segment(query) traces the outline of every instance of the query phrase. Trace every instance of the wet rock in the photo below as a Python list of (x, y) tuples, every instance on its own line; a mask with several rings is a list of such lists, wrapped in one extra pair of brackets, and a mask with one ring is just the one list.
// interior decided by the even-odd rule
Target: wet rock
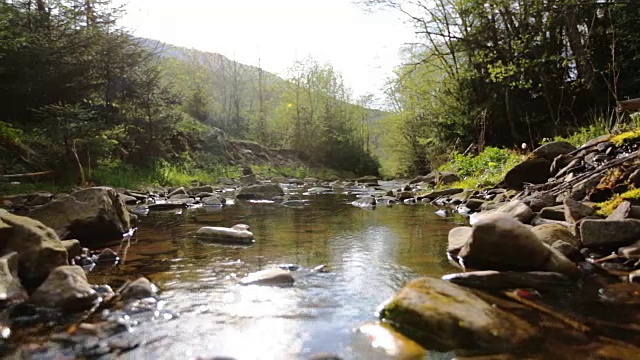
[(441, 351), (446, 351), (455, 349), (484, 350), (490, 352), (499, 352), (521, 347), (535, 336), (535, 329), (521, 319), (492, 306), (463, 288), (443, 280), (424, 277), (411, 281), (397, 294), (384, 304), (380, 314), (382, 318), (393, 323), (405, 333), (411, 333), (413, 339), (426, 348)]
[(527, 227), (509, 215), (500, 213), (494, 213), (484, 217), (473, 226), (471, 240), (464, 245), (458, 255), (463, 261), (466, 267), (481, 270), (517, 271), (550, 271), (572, 276), (578, 275), (579, 271), (572, 263), (561, 254), (547, 246)]
[(129, 205), (133, 205), (137, 204), (138, 200), (136, 197), (131, 196), (127, 195), (123, 195), (121, 194), (120, 196), (125, 204)]
[(169, 197), (170, 200), (177, 200), (190, 199), (191, 197), (190, 195), (186, 194), (178, 193), (180, 194), (177, 194), (170, 196)]
[(70, 196), (55, 200), (31, 212), (29, 216), (54, 229), (61, 239), (75, 238), (83, 243), (101, 240), (109, 240), (118, 239), (130, 229), (130, 217), (124, 203), (117, 192), (113, 188), (95, 187), (74, 192)]
[(510, 216), (523, 223), (529, 223), (534, 216), (533, 211), (525, 204), (519, 200), (513, 200), (493, 210), (485, 212), (473, 214), (470, 219), (470, 223), (473, 224), (485, 217), (494, 214), (506, 214)]
[(467, 201), (465, 204), (466, 207), (472, 211), (478, 211), (480, 208), (485, 202), (485, 201), (479, 199), (471, 198), (467, 200)]
[(367, 209), (372, 209), (376, 207), (376, 198), (372, 196), (366, 196), (357, 199), (351, 202), (352, 205), (356, 207)]
[(19, 255), (18, 267), (21, 280), (26, 287), (36, 286), (46, 279), (51, 271), (59, 266), (68, 264), (68, 256), (65, 248), (54, 231), (40, 222), (30, 218), (14, 215), (4, 211), (0, 211), (0, 247), (7, 251), (16, 251)]
[(404, 200), (411, 199), (415, 198), (415, 192), (411, 191), (401, 191), (396, 194), (396, 199), (397, 201), (401, 201), (403, 202)]
[(282, 188), (277, 184), (261, 184), (259, 185), (253, 185), (240, 188), (236, 196), (239, 199), (271, 199), (277, 196), (283, 196), (284, 192)]
[(357, 179), (356, 180), (357, 183), (360, 184), (371, 186), (377, 186), (379, 185), (378, 178), (374, 176), (364, 176)]
[(84, 270), (78, 266), (60, 266), (52, 271), (49, 276), (42, 285), (37, 288), (30, 298), (30, 302), (37, 306), (70, 310), (84, 310), (92, 307), (98, 298), (97, 292), (92, 289), (87, 280)]
[(237, 224), (230, 228), (222, 227), (203, 227), (196, 231), (196, 237), (212, 241), (223, 243), (234, 243), (249, 244), (254, 242), (253, 232), (248, 231), (249, 226), (244, 224)]
[(452, 188), (450, 189), (449, 189), (434, 191), (428, 194), (419, 196), (418, 198), (421, 199), (426, 199), (433, 200), (440, 197), (444, 196), (457, 194), (462, 192), (465, 190), (461, 188)]
[(259, 182), (254, 174), (248, 174), (240, 177), (239, 181), (242, 186), (249, 186), (259, 184)]
[(207, 186), (192, 187), (187, 190), (187, 194), (191, 195), (192, 196), (197, 196), (197, 194), (204, 193), (214, 193), (215, 189), (210, 185), (205, 185)]
[(575, 223), (584, 218), (592, 215), (596, 211), (591, 207), (586, 205), (581, 202), (570, 199), (566, 199), (563, 201), (564, 209), (564, 216), (566, 221), (570, 223)]
[(156, 285), (155, 285), (145, 277), (140, 277), (134, 281), (127, 284), (125, 286), (120, 292), (121, 300), (123, 302), (157, 296), (158, 289)]
[(556, 241), (561, 240), (577, 248), (581, 247), (580, 241), (577, 237), (572, 234), (567, 227), (557, 224), (545, 224), (543, 225), (535, 226), (530, 229), (542, 242), (549, 245), (553, 245)]
[(223, 206), (223, 200), (225, 199), (218, 196), (209, 196), (207, 197), (201, 198), (200, 202), (204, 205), (211, 206)]
[(82, 249), (82, 247), (79, 241), (75, 239), (71, 239), (69, 240), (65, 240), (61, 241), (62, 245), (66, 249), (68, 257), (69, 260), (73, 259), (77, 256), (79, 256)]
[(488, 290), (497, 290), (519, 288), (531, 288), (539, 290), (551, 290), (570, 286), (576, 284), (567, 277), (559, 273), (551, 272), (503, 272), (487, 270), (485, 271), (476, 271), (444, 275), (442, 279), (462, 286)]
[(23, 287), (18, 276), (18, 252), (12, 252), (1, 257), (0, 258), (0, 304), (4, 306), (10, 302), (26, 300), (28, 296), (26, 291)]
[(362, 335), (362, 339), (366, 342), (369, 349), (364, 350), (364, 353), (370, 354), (372, 350), (379, 352), (381, 357), (393, 359), (413, 360), (425, 359), (427, 355), (426, 350), (412, 340), (397, 331), (390, 325), (382, 322), (366, 323), (358, 328), (357, 334)]
[(552, 161), (560, 155), (567, 154), (577, 149), (571, 144), (567, 142), (561, 141), (556, 141), (549, 143), (545, 144), (535, 149), (532, 153), (535, 157), (539, 158), (543, 158)]
[(173, 189), (167, 194), (167, 198), (170, 198), (177, 195), (188, 195), (184, 187), (180, 187)]
[(149, 199), (149, 195), (133, 191), (127, 190), (125, 191), (125, 195), (132, 197), (140, 201), (145, 201), (148, 197)]
[(101, 251), (97, 256), (95, 260), (96, 263), (103, 264), (117, 264), (119, 260), (119, 257), (116, 252), (109, 248), (106, 248)]
[(611, 220), (584, 219), (580, 224), (580, 235), (583, 246), (588, 247), (622, 245), (628, 245), (640, 239), (640, 220), (635, 219)]
[(294, 280), (292, 276), (290, 271), (285, 270), (278, 268), (271, 269), (267, 269), (248, 274), (248, 275), (240, 280), (240, 284), (245, 285), (289, 285), (293, 284)]
[(173, 202), (169, 203), (156, 203), (147, 205), (146, 208), (150, 211), (163, 211), (168, 210), (183, 209), (188, 207), (189, 205), (187, 203), (183, 202)]
[(526, 183), (535, 184), (541, 184), (546, 182), (550, 176), (550, 171), (551, 161), (543, 158), (536, 158), (527, 160), (517, 165), (506, 173), (504, 180), (507, 189), (522, 190)]

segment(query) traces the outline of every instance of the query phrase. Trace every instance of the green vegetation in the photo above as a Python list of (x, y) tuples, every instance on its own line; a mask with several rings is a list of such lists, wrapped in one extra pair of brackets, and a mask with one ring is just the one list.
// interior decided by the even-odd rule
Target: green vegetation
[(376, 174), (378, 165), (369, 148), (368, 118), (367, 99), (353, 100), (340, 75), (328, 64), (320, 64), (312, 60), (294, 64), (289, 79), (284, 80), (255, 67), (245, 66), (222, 56), (166, 46), (156, 41), (136, 38), (117, 25), (121, 10), (113, 8), (109, 0), (11, 0), (0, 3), (0, 90), (3, 95), (0, 108), (0, 174), (18, 174), (54, 170), (55, 184), (105, 184), (120, 185), (138, 183), (161, 184), (185, 184), (193, 180), (210, 182), (228, 174), (233, 163), (228, 144), (231, 139), (257, 141), (266, 146), (288, 149), (314, 168), (327, 168), (359, 175)]
[(640, 198), (640, 189), (636, 189), (634, 188), (623, 193), (615, 196), (608, 200), (602, 203), (597, 204), (599, 214), (604, 216), (608, 216), (625, 200), (630, 200), (634, 201)]
[(519, 0), (515, 1), (433, 0), (402, 1), (396, 0), (362, 0), (370, 7), (383, 7), (400, 11), (415, 25), (416, 32), (423, 35), (421, 43), (406, 48), (406, 63), (397, 69), (388, 89), (390, 104), (394, 113), (386, 122), (387, 132), (397, 140), (384, 143), (385, 154), (381, 159), (384, 173), (423, 173), (441, 164), (443, 154), (464, 150), (471, 145), (516, 148), (525, 143), (532, 147), (547, 139), (572, 133), (570, 142), (578, 144), (595, 136), (624, 128), (629, 121), (628, 115), (614, 112), (616, 101), (640, 96), (640, 61), (637, 56), (640, 40), (636, 35), (640, 29), (640, 1)]
[(524, 156), (508, 150), (492, 147), (487, 147), (476, 156), (473, 154), (464, 155), (456, 152), (452, 155), (452, 160), (440, 167), (440, 171), (456, 173), (461, 178), (460, 182), (452, 184), (449, 187), (473, 188), (491, 186), (501, 182), (506, 172), (523, 160)]

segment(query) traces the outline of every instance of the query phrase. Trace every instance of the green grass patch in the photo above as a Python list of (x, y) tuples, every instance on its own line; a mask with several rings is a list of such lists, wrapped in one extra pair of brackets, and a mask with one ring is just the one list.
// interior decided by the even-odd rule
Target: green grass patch
[(483, 151), (476, 156), (471, 154), (465, 155), (456, 152), (453, 155), (453, 159), (440, 167), (439, 171), (456, 173), (462, 180), (446, 187), (474, 188), (490, 186), (494, 185), (502, 181), (506, 172), (525, 159), (524, 156), (509, 150), (493, 147), (486, 147)]

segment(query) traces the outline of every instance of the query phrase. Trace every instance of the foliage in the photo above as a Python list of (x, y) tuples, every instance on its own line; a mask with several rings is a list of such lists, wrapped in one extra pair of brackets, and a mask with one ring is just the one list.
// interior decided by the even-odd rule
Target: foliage
[(618, 195), (602, 203), (597, 204), (599, 214), (604, 216), (608, 216), (625, 200), (635, 200), (640, 199), (640, 189), (633, 188), (623, 193)]
[(522, 161), (524, 157), (509, 150), (492, 147), (487, 147), (476, 156), (469, 154), (465, 155), (455, 152), (452, 156), (452, 160), (440, 167), (440, 171), (454, 172), (460, 176), (465, 187), (472, 187), (492, 185), (499, 183), (504, 177), (507, 171)]

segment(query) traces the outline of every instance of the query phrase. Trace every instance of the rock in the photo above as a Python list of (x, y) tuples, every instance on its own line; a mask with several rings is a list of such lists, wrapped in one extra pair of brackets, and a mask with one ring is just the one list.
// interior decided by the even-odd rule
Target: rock
[(193, 187), (187, 190), (187, 194), (191, 195), (192, 196), (197, 196), (197, 194), (204, 193), (214, 193), (215, 189), (211, 185), (207, 185), (205, 186)]
[(259, 184), (259, 182), (254, 174), (248, 174), (240, 177), (239, 181), (242, 186), (249, 186)]
[(493, 210), (481, 213), (477, 213), (472, 215), (470, 219), (470, 222), (472, 225), (481, 219), (492, 214), (506, 214), (511, 216), (521, 222), (526, 223), (530, 222), (534, 215), (533, 211), (525, 204), (519, 200), (513, 200)]
[(125, 204), (129, 205), (133, 205), (137, 204), (138, 200), (137, 198), (132, 196), (119, 194)]
[[(380, 358), (411, 360), (425, 359), (427, 355), (426, 350), (412, 340), (401, 334), (388, 324), (382, 322), (366, 323), (358, 328), (357, 334), (362, 335), (362, 339), (366, 342), (369, 348), (363, 352), (369, 354), (373, 351), (380, 352)], [(378, 358), (376, 355), (372, 357)]]
[(560, 171), (561, 170), (565, 168), (574, 160), (574, 156), (573, 156), (566, 154), (562, 154), (554, 158), (550, 168), (550, 176), (556, 176)]
[(555, 201), (556, 197), (554, 195), (542, 193), (531, 195), (521, 200), (523, 203), (530, 207), (533, 212), (540, 212), (543, 208), (547, 207), (551, 207), (555, 205)]
[(573, 245), (562, 240), (557, 240), (550, 246), (554, 249), (562, 254), (568, 259), (574, 263), (578, 263), (584, 261), (585, 259), (579, 249)]
[(303, 179), (303, 183), (305, 184), (312, 185), (319, 183), (321, 181), (317, 178), (313, 177), (306, 177)]
[(582, 245), (586, 247), (607, 246), (622, 245), (620, 246), (628, 245), (640, 239), (640, 220), (635, 219), (613, 220), (583, 219), (580, 224), (580, 233)]
[(240, 280), (240, 284), (245, 285), (289, 285), (293, 284), (294, 280), (292, 276), (290, 271), (285, 270), (278, 268), (274, 268), (270, 269), (267, 269), (248, 274), (247, 276)]
[(565, 209), (564, 205), (558, 205), (556, 206), (546, 207), (541, 210), (540, 213), (540, 217), (545, 219), (559, 221), (565, 221)]
[(557, 224), (545, 224), (543, 225), (535, 226), (530, 229), (542, 242), (548, 245), (553, 245), (556, 241), (561, 240), (569, 244), (574, 247), (578, 248), (581, 246), (580, 241), (577, 237), (572, 234), (567, 227)]
[(145, 277), (140, 277), (134, 281), (127, 284), (125, 286), (120, 292), (121, 296), (121, 301), (125, 302), (133, 300), (141, 299), (151, 297), (156, 297), (158, 289), (156, 285), (155, 285)]
[(507, 189), (522, 190), (526, 183), (537, 184), (541, 184), (546, 182), (550, 176), (550, 171), (551, 161), (543, 158), (528, 159), (517, 165), (506, 173), (504, 180)]
[(464, 245), (458, 255), (463, 261), (466, 267), (481, 270), (516, 271), (546, 271), (559, 272), (573, 277), (579, 273), (578, 269), (567, 259), (561, 254), (547, 246), (527, 227), (508, 214), (494, 213), (483, 217), (473, 226), (471, 240)]
[(128, 232), (130, 228), (130, 218), (126, 206), (118, 194), (114, 189), (105, 187), (95, 187), (74, 192), (70, 196), (55, 200), (31, 212), (29, 216), (54, 229), (61, 239), (77, 239), (84, 244), (92, 241), (120, 239), (124, 233)]
[(411, 281), (397, 294), (383, 305), (380, 315), (384, 320), (392, 322), (405, 333), (411, 333), (413, 339), (426, 348), (439, 351), (447, 351), (457, 349), (477, 350), (481, 349), (488, 352), (501, 352), (521, 347), (535, 336), (535, 329), (523, 320), (492, 306), (463, 288), (443, 280), (424, 277)]
[(147, 205), (146, 208), (150, 211), (161, 211), (168, 210), (183, 209), (188, 207), (189, 205), (187, 203), (183, 202), (177, 202), (173, 203), (156, 203)]
[(60, 266), (52, 271), (49, 276), (42, 285), (37, 288), (30, 298), (30, 302), (37, 306), (52, 308), (57, 308), (67, 310), (83, 310), (91, 308), (99, 298), (97, 292), (92, 289), (87, 280), (84, 270), (78, 266)]
[(623, 220), (629, 217), (631, 210), (632, 206), (630, 202), (625, 200), (621, 202), (619, 206), (605, 219), (610, 220)]
[(451, 188), (449, 189), (434, 191), (428, 194), (419, 196), (418, 199), (426, 199), (433, 200), (440, 197), (450, 195), (452, 195), (460, 193), (464, 191), (464, 189), (460, 188)]
[(640, 305), (640, 284), (633, 282), (629, 283), (615, 283), (607, 285), (599, 290), (599, 295), (601, 300), (607, 303), (619, 305)]
[(190, 195), (186, 194), (178, 193), (180, 194), (177, 194), (169, 196), (169, 199), (172, 200), (179, 200), (190, 199), (191, 197)]
[(66, 249), (68, 257), (69, 260), (73, 259), (77, 256), (79, 256), (81, 251), (82, 247), (79, 241), (75, 239), (71, 239), (69, 240), (65, 240), (61, 241), (62, 245)]
[(584, 199), (588, 193), (596, 187), (600, 182), (604, 175), (602, 174), (595, 174), (586, 181), (580, 183), (573, 187), (572, 191), (569, 197), (574, 200), (580, 201)]
[(167, 198), (171, 198), (172, 196), (179, 195), (188, 195), (184, 187), (179, 187), (172, 190), (167, 194)]
[(585, 205), (581, 202), (570, 199), (566, 199), (563, 201), (564, 209), (564, 216), (566, 221), (570, 223), (575, 223), (584, 218), (592, 215), (595, 211), (592, 207)]
[(471, 198), (467, 200), (467, 201), (465, 204), (466, 207), (472, 211), (478, 211), (485, 202), (485, 201), (479, 199)]
[(378, 178), (374, 176), (364, 176), (357, 179), (356, 180), (357, 183), (360, 184), (371, 186), (377, 186), (379, 185)]
[(531, 288), (539, 290), (551, 290), (574, 285), (574, 282), (564, 275), (554, 272), (503, 272), (487, 270), (485, 271), (476, 271), (444, 275), (442, 279), (462, 286), (487, 290), (498, 290), (520, 288)]
[(248, 230), (249, 226), (244, 224), (237, 224), (230, 228), (222, 227), (203, 227), (196, 231), (196, 237), (222, 243), (232, 243), (249, 244), (254, 242), (253, 234)]
[(48, 192), (39, 192), (37, 193), (31, 194), (29, 195), (27, 205), (30, 206), (40, 206), (48, 203), (52, 200), (53, 196), (54, 195)]
[(12, 302), (26, 300), (28, 296), (26, 291), (23, 287), (18, 276), (18, 252), (12, 252), (1, 257), (0, 258), (0, 303), (3, 307)]
[(16, 251), (19, 255), (18, 268), (20, 277), (24, 285), (29, 288), (38, 285), (47, 278), (52, 270), (63, 265), (68, 265), (68, 256), (65, 248), (54, 231), (40, 222), (30, 218), (15, 215), (5, 212), (0, 212), (0, 248), (6, 251)]
[(471, 240), (472, 231), (472, 227), (455, 227), (449, 231), (448, 236), (448, 241), (447, 252), (453, 252), (457, 253), (463, 247)]
[(352, 205), (356, 207), (367, 209), (372, 209), (376, 207), (376, 198), (372, 196), (366, 196), (357, 199), (351, 202)]
[(401, 191), (396, 194), (396, 200), (399, 201), (403, 202), (404, 200), (416, 198), (415, 197), (416, 194), (412, 191)]
[(95, 260), (97, 262), (95, 263), (106, 264), (111, 264), (111, 265), (115, 264), (119, 261), (119, 257), (117, 253), (111, 249), (107, 248), (102, 250)]
[(567, 142), (561, 141), (555, 141), (541, 146), (535, 149), (532, 153), (536, 158), (543, 158), (547, 160), (552, 161), (558, 156), (563, 154), (567, 154), (577, 149), (574, 146)]
[(223, 201), (224, 199), (218, 196), (209, 196), (207, 197), (201, 198), (200, 202), (204, 205), (211, 206), (223, 206)]
[(276, 176), (271, 178), (271, 182), (277, 184), (288, 184), (289, 182), (289, 181), (286, 177), (280, 176)]
[(253, 185), (240, 188), (236, 196), (239, 199), (271, 199), (277, 196), (283, 196), (284, 192), (279, 184), (262, 184), (258, 185)]

